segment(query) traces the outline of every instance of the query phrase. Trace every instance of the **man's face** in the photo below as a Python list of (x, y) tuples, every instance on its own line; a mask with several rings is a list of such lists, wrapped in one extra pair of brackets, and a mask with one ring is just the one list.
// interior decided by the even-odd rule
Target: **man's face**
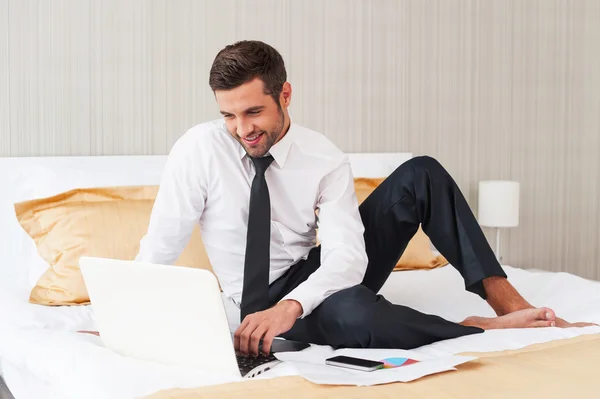
[(219, 90), (215, 92), (216, 99), (226, 123), (229, 132), (243, 147), (250, 157), (263, 157), (278, 140), (284, 135), (285, 115), (282, 109), (270, 95), (265, 94), (262, 80), (257, 78), (231, 90)]

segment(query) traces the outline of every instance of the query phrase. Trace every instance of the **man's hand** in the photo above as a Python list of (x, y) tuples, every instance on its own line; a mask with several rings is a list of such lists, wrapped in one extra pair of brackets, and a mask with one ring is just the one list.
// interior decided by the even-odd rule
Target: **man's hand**
[(245, 317), (240, 326), (236, 331), (234, 335), (234, 349), (244, 355), (252, 355), (257, 356), (260, 341), (262, 340), (262, 350), (265, 355), (269, 354), (274, 337), (286, 332), (292, 328), (296, 320), (303, 312), (301, 304), (294, 300), (284, 300), (273, 307), (269, 309), (251, 314)]

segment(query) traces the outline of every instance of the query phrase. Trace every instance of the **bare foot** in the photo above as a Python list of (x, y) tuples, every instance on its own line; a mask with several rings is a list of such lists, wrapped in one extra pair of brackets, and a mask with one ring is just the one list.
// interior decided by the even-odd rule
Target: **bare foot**
[(481, 328), (485, 330), (494, 329), (522, 328), (545, 327), (554, 327), (556, 324), (556, 317), (554, 311), (545, 307), (539, 308), (523, 309), (501, 316), (494, 318), (489, 318), (473, 316), (464, 320), (461, 324), (467, 326), (473, 326)]
[[(487, 319), (479, 317), (469, 317), (462, 324), (469, 325), (474, 325), (473, 323), (481, 324), (504, 325), (503, 316), (509, 316), (524, 310), (534, 311), (536, 309), (524, 299), (508, 281), (505, 277), (493, 276), (483, 280), (483, 285), (487, 295), (487, 301), (499, 317), (495, 319)], [(571, 327), (577, 327), (598, 326), (598, 324), (584, 322), (570, 323), (560, 318), (553, 316), (556, 327), (564, 328)], [(535, 322), (544, 321), (544, 319), (540, 320), (536, 318)], [(512, 316), (519, 320), (521, 316)], [(492, 327), (495, 328), (512, 328), (510, 327)], [(534, 325), (540, 327), (545, 325)]]
[(563, 328), (574, 327), (583, 327), (594, 326), (598, 326), (598, 324), (586, 322), (582, 322), (570, 323), (560, 318), (556, 318), (556, 326), (559, 327)]
[[(555, 316), (555, 326), (561, 328), (580, 327), (597, 326), (599, 325), (595, 323), (585, 322), (577, 322), (571, 323), (561, 318)], [(524, 308), (522, 307), (512, 308), (512, 310), (508, 310), (508, 313), (503, 314), (499, 314), (500, 317), (506, 314), (510, 314), (525, 309), (536, 309), (530, 306)]]

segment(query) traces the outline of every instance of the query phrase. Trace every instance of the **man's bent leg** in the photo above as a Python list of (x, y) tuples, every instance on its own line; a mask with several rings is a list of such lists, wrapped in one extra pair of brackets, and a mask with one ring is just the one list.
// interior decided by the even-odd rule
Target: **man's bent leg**
[(432, 315), (427, 315), (407, 307), (393, 304), (364, 286), (358, 285), (333, 294), (304, 319), (298, 319), (290, 331), (282, 335), (286, 339), (332, 346), (336, 348), (350, 347), (355, 348), (387, 348), (410, 349), (442, 340), (483, 332), (480, 328), (457, 324)]
[[(363, 285), (359, 285), (334, 293), (304, 319), (298, 319), (290, 331), (281, 336), (285, 338), (303, 342), (330, 345), (335, 347), (412, 348), (442, 340), (482, 332), (476, 325), (465, 326), (448, 321), (436, 316), (427, 315), (407, 307), (393, 304)], [(311, 250), (307, 259), (292, 267), (282, 276), (270, 285), (269, 292), (271, 304), (275, 304), (296, 287), (307, 279), (320, 265), (320, 246)]]
[(486, 299), (489, 304), (499, 316), (507, 314), (523, 309), (533, 308), (533, 306), (526, 301), (508, 281), (506, 278), (496, 277), (490, 277), (483, 280), (483, 284), (487, 297)]
[(448, 172), (432, 157), (416, 157), (399, 166), (360, 206), (361, 215), (365, 229), (365, 239), (369, 264), (363, 283), (376, 293), (387, 279), (391, 271), (420, 224), (435, 246), (462, 275), (467, 289), (487, 300), (499, 316), (516, 310), (531, 307), (508, 282), (504, 273), (473, 214), (460, 190)]
[(304, 319), (299, 319), (291, 330), (281, 336), (285, 338), (300, 341), (332, 346), (336, 348), (350, 347), (355, 348), (387, 348), (410, 349), (438, 341), (477, 333), (490, 329), (545, 327), (553, 326), (554, 322), (550, 320), (555, 317), (553, 311), (547, 308), (535, 308), (519, 310), (503, 316), (492, 318), (470, 317), (460, 323), (454, 323), (432, 315), (427, 315), (407, 307), (391, 303), (364, 286), (359, 285), (337, 292), (328, 298), (308, 316)]

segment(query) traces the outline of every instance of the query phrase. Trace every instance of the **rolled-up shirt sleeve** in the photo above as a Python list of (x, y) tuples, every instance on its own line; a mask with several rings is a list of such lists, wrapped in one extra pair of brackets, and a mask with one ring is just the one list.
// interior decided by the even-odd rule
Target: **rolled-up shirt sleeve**
[(140, 248), (136, 257), (137, 261), (161, 264), (173, 264), (188, 243), (195, 224), (198, 223), (203, 211), (207, 196), (206, 161), (193, 143), (192, 144), (184, 135), (173, 147), (168, 157), (150, 219), (148, 230), (140, 243)]
[(348, 161), (346, 156), (337, 168), (322, 179), (317, 206), (318, 212), (319, 239), (321, 244), (321, 266), (305, 281), (285, 296), (282, 300), (291, 299), (298, 301), (302, 305), (303, 311), (302, 318), (308, 315), (329, 296), (339, 291), (361, 283), (364, 277), (368, 261), (365, 248), (364, 235), (364, 227), (358, 209), (358, 203), (355, 192), (353, 175)]

